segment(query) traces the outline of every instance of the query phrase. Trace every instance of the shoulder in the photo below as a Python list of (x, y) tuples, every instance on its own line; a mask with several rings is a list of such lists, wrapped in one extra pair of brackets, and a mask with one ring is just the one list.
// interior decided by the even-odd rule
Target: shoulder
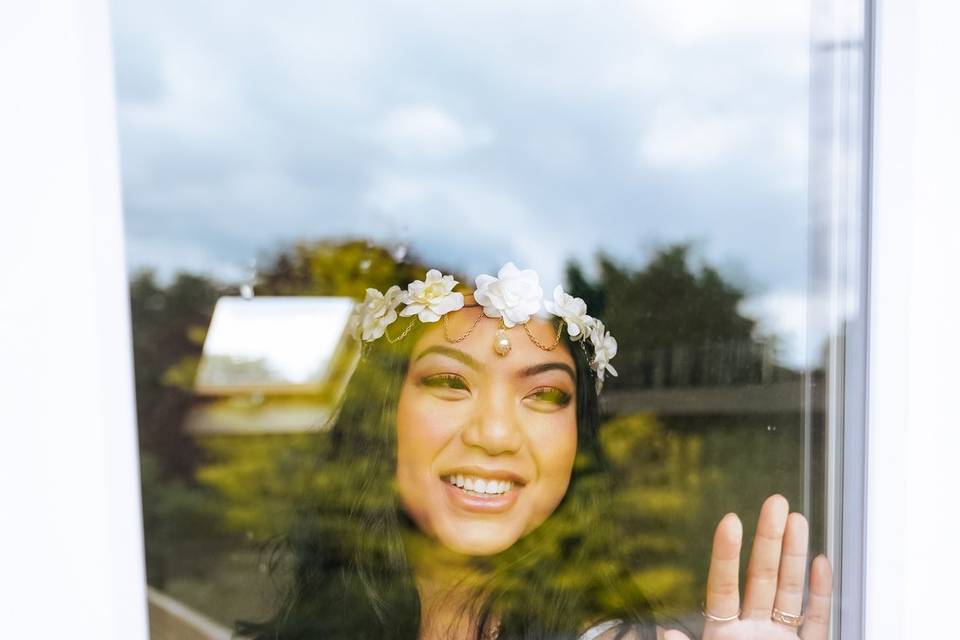
[[(640, 633), (635, 628), (630, 628), (625, 635), (617, 637), (622, 627), (622, 621), (618, 619), (605, 621), (591, 627), (578, 637), (578, 640), (627, 640), (642, 640)], [(657, 640), (690, 640), (686, 635), (679, 631), (675, 630), (666, 630), (658, 626), (657, 629)]]

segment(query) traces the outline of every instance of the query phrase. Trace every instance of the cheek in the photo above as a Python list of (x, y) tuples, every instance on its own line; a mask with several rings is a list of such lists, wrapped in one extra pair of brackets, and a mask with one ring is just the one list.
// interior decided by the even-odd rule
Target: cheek
[(396, 428), (397, 432), (398, 467), (403, 463), (419, 460), (432, 460), (439, 451), (443, 443), (449, 440), (451, 429), (451, 417), (438, 410), (429, 399), (405, 387), (400, 396), (397, 408)]
[(538, 464), (545, 472), (569, 474), (575, 459), (578, 439), (575, 408), (570, 407), (560, 415), (551, 415), (541, 420), (532, 419), (529, 434), (531, 449), (537, 459)]
[(577, 429), (575, 421), (560, 425), (551, 425), (552, 429), (546, 429), (539, 433), (535, 442), (531, 448), (536, 458), (542, 481), (545, 485), (545, 499), (558, 504), (566, 492), (572, 472), (577, 452)]
[(400, 396), (397, 408), (396, 426), (397, 430), (397, 489), (402, 502), (411, 517), (419, 521), (423, 516), (423, 509), (432, 497), (431, 492), (437, 488), (435, 462), (451, 436), (451, 423), (448, 417), (431, 407), (428, 399), (419, 396), (405, 387)]

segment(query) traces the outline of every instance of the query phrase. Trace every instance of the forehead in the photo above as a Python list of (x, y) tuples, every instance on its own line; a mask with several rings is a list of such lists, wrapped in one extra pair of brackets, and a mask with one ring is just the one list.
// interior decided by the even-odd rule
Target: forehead
[(415, 361), (431, 347), (440, 346), (455, 349), (468, 355), (488, 369), (495, 371), (512, 371), (547, 362), (562, 362), (574, 368), (574, 361), (562, 339), (557, 346), (549, 351), (537, 346), (528, 333), (543, 345), (549, 346), (557, 342), (558, 323), (533, 317), (526, 325), (519, 325), (504, 330), (511, 344), (511, 351), (503, 357), (493, 349), (500, 328), (500, 319), (485, 317), (480, 307), (466, 307), (460, 310), (446, 314), (446, 318), (427, 326), (419, 337), (411, 353), (411, 361)]

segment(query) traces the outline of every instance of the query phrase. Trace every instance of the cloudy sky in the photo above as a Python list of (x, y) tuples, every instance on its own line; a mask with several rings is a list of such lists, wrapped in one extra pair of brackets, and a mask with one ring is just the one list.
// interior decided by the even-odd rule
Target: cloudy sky
[(113, 19), (129, 265), (154, 267), (163, 277), (187, 269), (237, 283), (256, 256), (297, 238), (358, 237), (408, 245), (432, 263), (470, 273), (493, 273), (506, 260), (537, 269), (551, 289), (569, 257), (589, 263), (598, 249), (638, 266), (663, 242), (692, 241), (698, 253), (752, 293), (746, 309), (784, 337), (794, 355), (802, 351), (807, 244), (808, 3), (795, 0), (711, 0), (408, 2), (230, 2), (113, 0)]

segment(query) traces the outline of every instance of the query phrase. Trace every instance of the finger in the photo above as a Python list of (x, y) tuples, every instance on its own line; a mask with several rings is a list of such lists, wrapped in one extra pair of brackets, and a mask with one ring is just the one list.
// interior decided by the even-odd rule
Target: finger
[(776, 494), (767, 498), (762, 506), (748, 566), (742, 617), (767, 620), (771, 616), (776, 592), (782, 543), (789, 509), (789, 504), (783, 496)]
[(781, 611), (793, 615), (800, 615), (803, 604), (803, 592), (807, 561), (809, 528), (806, 518), (798, 513), (791, 513), (788, 517), (783, 541), (779, 572), (774, 606)]
[(829, 633), (829, 623), (831, 610), (832, 588), (833, 580), (830, 562), (824, 555), (819, 555), (813, 561), (810, 574), (810, 591), (803, 625), (800, 631), (800, 637), (804, 640), (827, 640)]
[[(737, 615), (739, 610), (739, 566), (743, 532), (742, 524), (736, 514), (730, 513), (722, 518), (715, 531), (707, 582), (705, 610), (712, 615), (725, 618)], [(706, 625), (709, 626), (722, 623), (707, 620)]]

